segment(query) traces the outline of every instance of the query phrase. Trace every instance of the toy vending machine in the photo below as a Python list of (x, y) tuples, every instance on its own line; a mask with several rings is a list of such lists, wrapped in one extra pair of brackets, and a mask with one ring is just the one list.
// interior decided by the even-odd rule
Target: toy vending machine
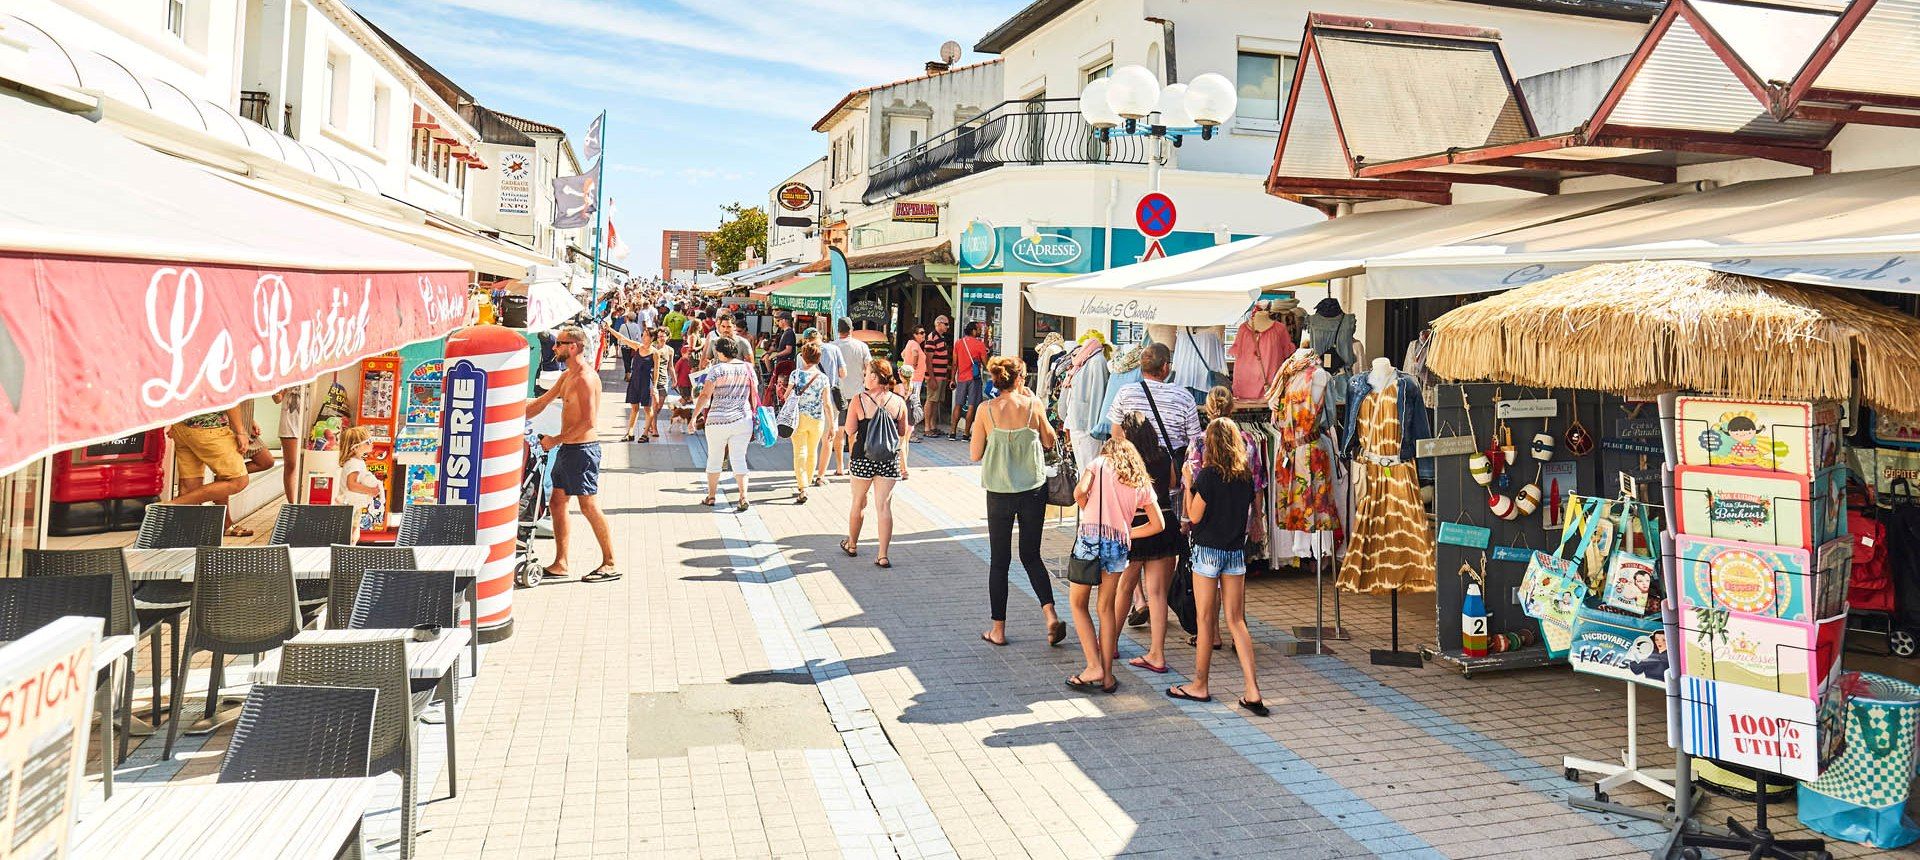
[(400, 510), (414, 504), (431, 504), (437, 500), (439, 479), (440, 422), (443, 384), (444, 360), (436, 357), (411, 365), (406, 372), (403, 389), (403, 421), (395, 446), (395, 461), (402, 476), (398, 496)]
[(360, 521), (360, 542), (365, 543), (389, 543), (398, 535), (388, 522), (397, 483), (394, 478), (396, 461), (394, 447), (399, 421), (399, 381), (401, 361), (396, 354), (364, 359), (361, 364), (360, 402), (355, 424), (369, 429), (373, 448), (366, 459), (368, 468), (385, 487), (385, 492), (375, 496)]

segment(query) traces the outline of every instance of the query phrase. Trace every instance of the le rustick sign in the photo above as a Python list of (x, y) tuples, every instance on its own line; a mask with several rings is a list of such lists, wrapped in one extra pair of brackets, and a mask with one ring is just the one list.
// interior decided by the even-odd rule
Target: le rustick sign
[(101, 627), (100, 620), (66, 616), (0, 649), (0, 778), (0, 858), (65, 858), (85, 766), (90, 724), (89, 716), (95, 677), (92, 655)]

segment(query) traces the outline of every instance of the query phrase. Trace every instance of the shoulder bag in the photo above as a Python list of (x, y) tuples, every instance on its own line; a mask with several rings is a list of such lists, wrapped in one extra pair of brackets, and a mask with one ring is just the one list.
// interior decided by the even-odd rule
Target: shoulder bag
[[(1070, 551), (1067, 566), (1066, 578), (1070, 583), (1091, 586), (1100, 586), (1105, 571), (1096, 546), (1094, 558), (1084, 559)], [(1096, 504), (1096, 511), (1104, 498), (1104, 482), (1095, 490), (1099, 495)], [(1078, 527), (1083, 512), (1076, 511), (1075, 549), (1078, 548)], [(1069, 502), (1072, 501), (1072, 486), (1068, 487)], [(1049, 493), (1053, 493), (1053, 483), (1049, 482)]]
[[(1197, 634), (1198, 628), (1197, 607), (1192, 585), (1190, 548), (1183, 537), (1167, 599), (1169, 610), (1174, 613), (1183, 629), (1190, 634)], [(1184, 530), (1184, 505), (1179, 502), (1183, 496), (1180, 467), (1175, 461), (1176, 455), (1149, 386), (1144, 379), (1140, 384), (1148, 400), (1163, 446), (1166, 450), (1171, 475), (1168, 482), (1169, 492), (1169, 508), (1163, 508), (1166, 529)]]
[[(1207, 375), (1207, 384), (1209, 393), (1212, 387), (1221, 386), (1231, 386), (1231, 377), (1226, 373), (1214, 370), (1208, 362), (1193, 335), (1191, 326), (1183, 329), (1196, 357), (1200, 362)], [(1200, 400), (1204, 403), (1204, 396)]]

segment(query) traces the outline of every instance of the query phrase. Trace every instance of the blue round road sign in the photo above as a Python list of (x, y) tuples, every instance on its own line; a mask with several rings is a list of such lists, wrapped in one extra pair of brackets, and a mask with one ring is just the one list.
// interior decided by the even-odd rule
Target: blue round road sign
[(1165, 193), (1151, 192), (1142, 197), (1136, 207), (1136, 223), (1141, 232), (1149, 237), (1158, 238), (1166, 236), (1172, 232), (1178, 215), (1173, 202)]

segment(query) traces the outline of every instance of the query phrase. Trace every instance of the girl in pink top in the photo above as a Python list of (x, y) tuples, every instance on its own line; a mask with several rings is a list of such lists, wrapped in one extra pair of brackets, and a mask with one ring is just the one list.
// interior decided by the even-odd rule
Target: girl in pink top
[[(1132, 540), (1159, 533), (1166, 526), (1148, 473), (1138, 450), (1121, 434), (1115, 434), (1083, 472), (1074, 495), (1081, 514), (1073, 555), (1083, 560), (1099, 560), (1104, 576), (1097, 598), (1101, 622), (1097, 633), (1089, 606), (1094, 586), (1071, 584), (1070, 599), (1076, 635), (1088, 664), (1066, 682), (1069, 687), (1084, 692), (1114, 693), (1118, 685), (1111, 672), (1121, 626), (1116, 607), (1116, 581), (1126, 568)], [(1133, 525), (1136, 514), (1146, 513), (1146, 523)]]

